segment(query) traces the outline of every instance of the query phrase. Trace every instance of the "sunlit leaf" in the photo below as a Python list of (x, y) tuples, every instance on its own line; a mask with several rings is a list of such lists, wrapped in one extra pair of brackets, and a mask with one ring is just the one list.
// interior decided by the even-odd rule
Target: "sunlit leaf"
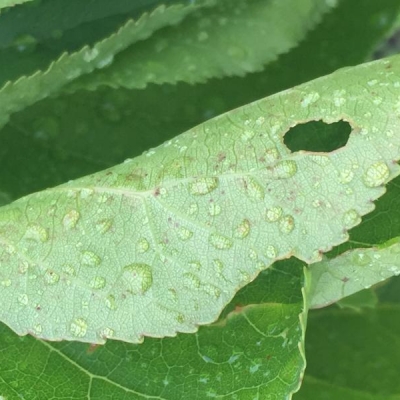
[[(143, 335), (159, 337), (173, 335), (177, 332), (196, 332), (198, 325), (213, 322), (238, 290), (277, 260), (294, 256), (308, 263), (319, 261), (323, 252), (348, 239), (347, 230), (361, 222), (360, 217), (374, 209), (373, 201), (385, 192), (384, 184), (398, 175), (398, 143), (400, 83), (395, 79), (400, 67), (400, 56), (338, 72), (241, 108), (207, 122), (153, 150), (113, 168), (24, 198), (0, 209), (1, 280), (3, 284), (1, 319), (19, 334), (30, 332), (42, 338), (80, 340), (100, 344), (108, 337), (133, 342), (141, 341)], [(321, 119), (327, 123), (344, 120), (349, 122), (353, 130), (346, 145), (329, 153), (318, 153), (302, 150), (292, 153), (283, 143), (283, 136), (293, 125)]]
[(203, 82), (211, 78), (236, 75), (244, 75), (250, 72), (259, 71), (269, 62), (298, 44), (308, 31), (317, 24), (334, 3), (330, 1), (294, 0), (256, 0), (252, 1), (236, 0), (221, 0), (216, 7), (209, 9), (202, 9), (178, 26), (161, 31), (147, 42), (129, 48), (118, 57), (112, 67), (93, 75), (85, 77), (65, 89), (72, 92), (78, 88), (94, 89), (102, 84), (114, 87), (143, 88), (149, 83), (175, 83), (181, 81), (192, 83)]

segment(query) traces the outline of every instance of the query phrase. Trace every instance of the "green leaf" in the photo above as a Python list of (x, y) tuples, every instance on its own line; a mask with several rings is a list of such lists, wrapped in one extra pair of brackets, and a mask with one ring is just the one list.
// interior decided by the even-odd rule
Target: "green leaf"
[(330, 1), (294, 0), (255, 0), (251, 2), (236, 0), (232, 6), (232, 0), (221, 0), (215, 8), (200, 10), (178, 26), (162, 30), (148, 41), (129, 48), (117, 57), (112, 67), (93, 75), (84, 77), (66, 88), (69, 93), (81, 88), (94, 89), (102, 85), (107, 85), (112, 87), (143, 88), (149, 83), (175, 83), (181, 81), (192, 83), (204, 82), (209, 78), (237, 75), (242, 76), (250, 72), (259, 71), (269, 62), (296, 45), (306, 34), (313, 27), (317, 24), (334, 3)]
[[(15, 7), (0, 17), (0, 48), (5, 48), (13, 44), (16, 39), (22, 35), (30, 35), (38, 41), (42, 41), (54, 37), (55, 33), (61, 34), (74, 28), (82, 24), (91, 22), (97, 20), (104, 20), (105, 17), (120, 15), (126, 18), (127, 14), (132, 18), (138, 18), (143, 12), (162, 4), (166, 5), (175, 2), (170, 0), (161, 1), (159, 0), (137, 0), (133, 2), (129, 0), (115, 0), (111, 2), (106, 0), (93, 0), (89, 2), (78, 0), (43, 0), (27, 7)], [(15, 5), (16, 1), (9, 1)]]
[(109, 37), (97, 43), (92, 47), (86, 46), (78, 52), (71, 54), (65, 53), (45, 71), (39, 71), (32, 75), (22, 77), (15, 82), (9, 82), (0, 89), (0, 103), (3, 105), (0, 112), (0, 127), (8, 121), (10, 115), (40, 100), (56, 93), (66, 84), (83, 75), (91, 72), (96, 69), (104, 68), (112, 63), (115, 54), (123, 50), (133, 43), (147, 38), (156, 30), (164, 26), (177, 23), (189, 13), (198, 7), (194, 5), (175, 5), (170, 7), (160, 6), (152, 12), (143, 14), (138, 20), (130, 20), (116, 32)]
[[(0, 209), (1, 281), (7, 283), (1, 293), (4, 306), (0, 318), (21, 335), (31, 331), (42, 338), (79, 340), (102, 344), (107, 337), (133, 342), (141, 341), (143, 335), (159, 337), (173, 335), (177, 332), (195, 332), (198, 325), (212, 323), (239, 289), (278, 259), (294, 256), (308, 263), (319, 261), (323, 252), (348, 239), (347, 230), (361, 222), (360, 216), (373, 210), (373, 201), (385, 192), (384, 183), (398, 175), (398, 143), (400, 83), (395, 79), (400, 67), (400, 56), (346, 69), (233, 111), (203, 124), (165, 144), (119, 166), (24, 198)], [(329, 124), (343, 119), (351, 123), (353, 129), (347, 145), (330, 153), (319, 154), (305, 151), (291, 153), (283, 143), (283, 136), (295, 124), (322, 119)], [(131, 320), (126, 320), (126, 315), (135, 315)]]
[(249, 285), (235, 297), (221, 319), (214, 325), (201, 327), (195, 335), (179, 335), (175, 338), (157, 339), (147, 338), (141, 346), (111, 341), (100, 347), (77, 343), (48, 343), (29, 337), (20, 338), (4, 326), (0, 325), (0, 353), (4, 355), (0, 364), (0, 393), (9, 400), (19, 397), (31, 400), (52, 398), (85, 399), (139, 399), (143, 398), (174, 399), (236, 398), (264, 399), (272, 395), (279, 399), (287, 398), (297, 389), (305, 364), (303, 355), (304, 325), (305, 314), (301, 292), (303, 268), (290, 260), (261, 275), (260, 280)]
[(26, 3), (31, 1), (33, 0), (0, 0), (0, 9), (6, 8), (7, 7), (11, 7), (19, 4)]
[(400, 395), (400, 385), (397, 377), (400, 369), (400, 307), (396, 305), (388, 305), (372, 309), (364, 309), (362, 313), (332, 308), (309, 312), (306, 343), (307, 353), (307, 371), (300, 391), (294, 396), (294, 400), (335, 400), (339, 399), (354, 400), (397, 400)]
[(310, 307), (317, 308), (326, 306), (354, 293), (358, 292), (393, 276), (400, 275), (400, 264), (399, 260), (400, 248), (400, 242), (398, 238), (395, 238), (382, 248), (375, 247), (366, 249), (365, 248), (349, 250), (343, 254), (332, 259), (327, 259), (313, 265), (309, 268), (310, 279), (312, 283)]

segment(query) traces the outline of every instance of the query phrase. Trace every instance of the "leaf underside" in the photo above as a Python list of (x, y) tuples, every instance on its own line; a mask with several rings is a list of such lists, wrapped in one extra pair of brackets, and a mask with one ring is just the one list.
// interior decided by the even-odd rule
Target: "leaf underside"
[[(400, 173), (397, 165), (399, 144), (400, 84), (396, 77), (400, 70), (400, 57), (396, 57), (344, 70), (259, 101), (211, 120), (143, 155), (118, 166), (21, 199), (0, 209), (0, 275), (2, 308), (0, 318), (19, 334), (29, 333), (48, 340), (76, 340), (102, 344), (107, 337), (137, 343), (145, 336), (161, 337), (174, 335), (178, 332), (195, 332), (199, 325), (213, 322), (238, 289), (246, 284), (277, 260), (294, 256), (308, 263), (319, 261), (323, 252), (348, 239), (347, 230), (361, 222), (361, 216), (373, 210), (373, 201), (385, 192), (384, 184)], [(349, 122), (353, 129), (347, 145), (330, 153), (290, 152), (283, 143), (283, 136), (293, 125), (320, 119), (327, 123), (344, 120)]]

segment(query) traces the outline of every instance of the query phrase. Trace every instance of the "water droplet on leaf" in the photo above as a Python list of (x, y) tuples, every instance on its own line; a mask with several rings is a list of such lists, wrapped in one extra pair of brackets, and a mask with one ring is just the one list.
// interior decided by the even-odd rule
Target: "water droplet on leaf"
[(287, 234), (288, 234), (293, 231), (295, 225), (293, 217), (290, 215), (286, 215), (280, 219), (279, 224), (279, 228), (282, 233)]
[(143, 253), (147, 252), (150, 246), (148, 240), (144, 238), (140, 238), (137, 244), (137, 248), (139, 253)]
[(82, 264), (86, 266), (92, 267), (97, 266), (101, 263), (101, 258), (97, 255), (94, 253), (90, 251), (85, 251), (82, 253), (81, 262)]
[(194, 195), (204, 195), (209, 193), (216, 189), (218, 186), (218, 178), (208, 177), (206, 178), (199, 178), (190, 184), (190, 193)]
[(74, 229), (80, 217), (80, 213), (79, 212), (75, 210), (71, 210), (65, 215), (62, 222), (65, 229)]
[(283, 211), (281, 207), (273, 207), (269, 209), (267, 209), (266, 213), (266, 217), (267, 221), (271, 222), (275, 222), (279, 220), (281, 217), (283, 213)]
[(81, 318), (74, 319), (70, 326), (70, 332), (73, 336), (78, 337), (80, 338), (85, 336), (87, 332), (87, 323), (85, 319)]
[(52, 285), (56, 284), (59, 280), (60, 278), (59, 274), (58, 274), (52, 270), (47, 270), (44, 275), (44, 280), (47, 285)]
[(142, 263), (135, 263), (124, 267), (123, 270), (123, 278), (125, 282), (129, 287), (129, 291), (133, 294), (143, 294), (151, 288), (153, 281), (152, 269), (149, 265)]
[(222, 250), (229, 249), (232, 247), (233, 243), (231, 239), (222, 235), (213, 233), (209, 237), (209, 241), (211, 245), (217, 249)]
[(382, 185), (388, 179), (390, 175), (390, 171), (386, 163), (382, 161), (373, 164), (367, 169), (363, 177), (364, 184), (368, 187), (376, 187)]
[(28, 239), (43, 242), (43, 243), (47, 241), (49, 237), (47, 229), (39, 225), (32, 225), (27, 228), (25, 235), (25, 238)]
[(250, 231), (250, 224), (249, 220), (245, 219), (244, 219), (237, 227), (234, 232), (234, 236), (241, 239), (247, 237)]
[(182, 240), (185, 241), (189, 239), (193, 236), (193, 232), (184, 227), (180, 227), (177, 232), (178, 237)]
[(98, 290), (104, 288), (106, 285), (106, 280), (104, 277), (100, 276), (96, 276), (90, 281), (90, 285), (89, 283), (90, 288)]

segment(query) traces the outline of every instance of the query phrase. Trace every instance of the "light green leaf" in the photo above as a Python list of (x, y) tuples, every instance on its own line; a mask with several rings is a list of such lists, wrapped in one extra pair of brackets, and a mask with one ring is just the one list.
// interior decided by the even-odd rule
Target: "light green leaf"
[(33, 0), (0, 0), (0, 9), (6, 8), (7, 7), (11, 7), (20, 4), (32, 1)]
[(45, 71), (39, 71), (30, 76), (25, 76), (14, 82), (7, 82), (0, 90), (0, 102), (2, 106), (0, 112), (0, 127), (6, 123), (12, 113), (19, 111), (32, 104), (55, 93), (66, 84), (83, 75), (91, 72), (96, 69), (104, 68), (112, 63), (115, 54), (123, 50), (133, 43), (147, 38), (156, 30), (164, 26), (177, 23), (189, 13), (197, 9), (196, 5), (175, 5), (170, 7), (160, 6), (152, 12), (143, 14), (138, 20), (130, 20), (116, 32), (109, 37), (97, 43), (92, 47), (86, 46), (78, 52), (71, 54), (65, 53)]
[(84, 77), (66, 88), (69, 93), (80, 88), (94, 89), (101, 85), (107, 85), (112, 87), (143, 88), (149, 83), (175, 83), (181, 81), (192, 83), (203, 82), (211, 78), (236, 75), (242, 76), (250, 72), (259, 71), (269, 62), (298, 44), (308, 31), (316, 25), (335, 2), (330, 1), (296, 0), (255, 0), (251, 1), (237, 0), (221, 0), (215, 8), (200, 10), (178, 26), (163, 30), (146, 42), (129, 48), (117, 57), (113, 66), (91, 76)]
[(335, 400), (339, 399), (350, 400), (398, 400), (400, 396), (400, 384), (398, 378), (400, 367), (400, 307), (396, 305), (387, 305), (371, 309), (365, 309), (361, 312), (332, 308), (310, 311), (308, 318), (308, 322), (306, 342), (307, 356), (307, 368), (303, 383), (299, 392), (294, 395), (293, 400)]
[(305, 314), (301, 292), (302, 282), (302, 267), (287, 259), (283, 265), (269, 269), (257, 280), (239, 292), (216, 324), (203, 327), (194, 335), (179, 335), (175, 338), (155, 339), (148, 338), (140, 345), (109, 341), (103, 346), (92, 346), (76, 342), (66, 343), (49, 343), (29, 337), (20, 338), (0, 323), (0, 352), (3, 356), (0, 365), (0, 393), (10, 400), (18, 397), (33, 400), (56, 398), (75, 399), (133, 399), (152, 398), (174, 400), (179, 399), (202, 400), (208, 398), (266, 399), (273, 395), (278, 399), (286, 399), (297, 389), (305, 366), (303, 343)]
[[(373, 210), (373, 201), (385, 192), (384, 184), (399, 174), (399, 167), (393, 160), (399, 159), (398, 144), (400, 82), (396, 79), (400, 69), (400, 57), (393, 58), (346, 69), (251, 104), (211, 120), (141, 156), (110, 169), (24, 198), (0, 209), (1, 280), (7, 283), (2, 290), (1, 319), (21, 335), (30, 332), (47, 339), (66, 339), (102, 343), (108, 337), (133, 342), (141, 341), (143, 335), (159, 337), (173, 335), (177, 332), (196, 332), (198, 325), (213, 322), (238, 290), (277, 260), (294, 256), (308, 263), (319, 261), (323, 252), (348, 239), (347, 230), (360, 223), (361, 216)], [(349, 121), (353, 129), (347, 145), (330, 153), (299, 151), (292, 154), (283, 143), (283, 136), (294, 125), (320, 119), (328, 123), (342, 120)]]
[(366, 249), (365, 248), (349, 250), (343, 254), (332, 259), (327, 259), (311, 266), (308, 271), (312, 284), (310, 304), (312, 308), (317, 308), (324, 307), (352, 294), (368, 288), (375, 284), (391, 277), (400, 275), (400, 262), (399, 258), (400, 250), (400, 240), (396, 238), (382, 248), (375, 247)]

